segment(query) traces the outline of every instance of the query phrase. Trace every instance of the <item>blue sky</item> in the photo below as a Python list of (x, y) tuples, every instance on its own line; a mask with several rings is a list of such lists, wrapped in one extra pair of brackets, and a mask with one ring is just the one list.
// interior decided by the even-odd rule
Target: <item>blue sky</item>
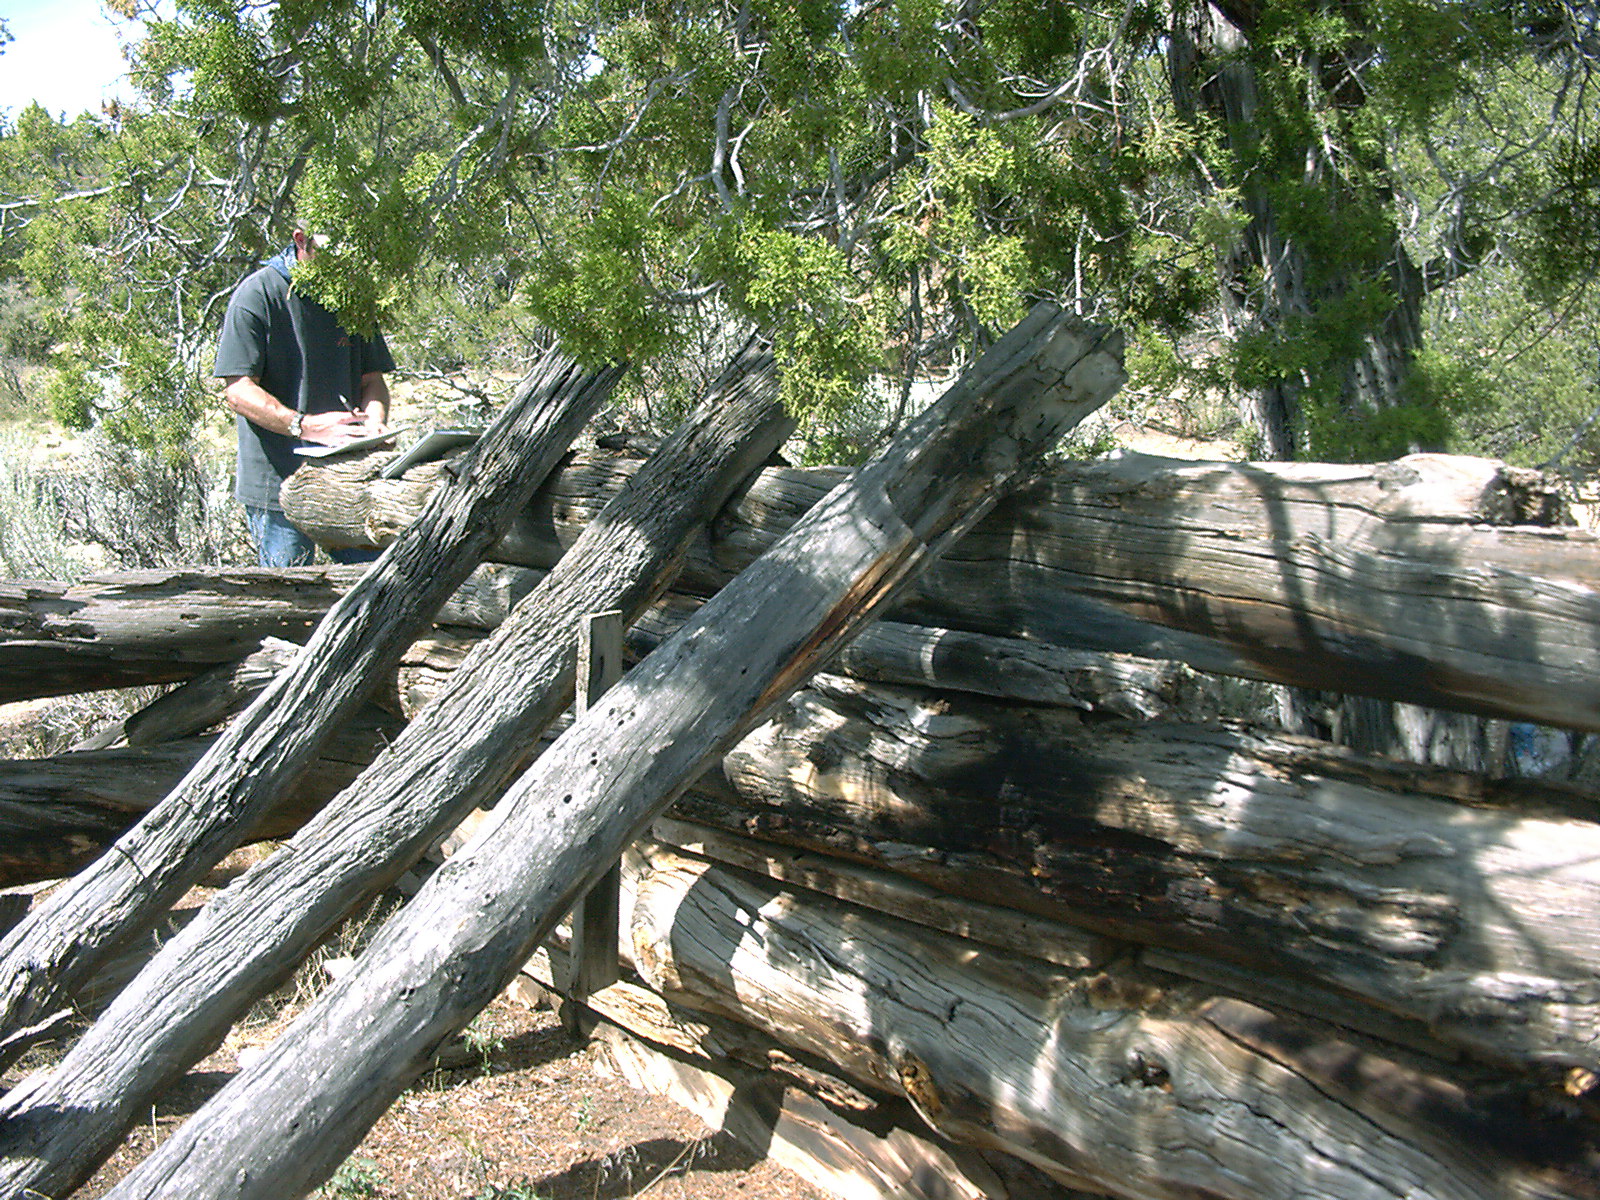
[(98, 111), (104, 97), (132, 95), (118, 43), (137, 28), (103, 13), (99, 0), (0, 0), (0, 19), (4, 19), (13, 38), (0, 55), (0, 110), (9, 119), (35, 99), (55, 115), (75, 116), (85, 109)]

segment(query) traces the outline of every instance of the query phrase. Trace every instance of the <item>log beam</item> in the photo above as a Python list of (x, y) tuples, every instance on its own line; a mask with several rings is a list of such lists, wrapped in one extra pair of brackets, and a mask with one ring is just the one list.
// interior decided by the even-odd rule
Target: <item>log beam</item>
[[(1575, 530), (1506, 523), (1554, 520), (1548, 496), (1530, 476), (1483, 460), (1420, 456), (1374, 467), (1192, 463), (1129, 456), (1112, 462), (1064, 467), (990, 516), (901, 608), (907, 624), (1183, 661), (1204, 670), (1584, 729), (1600, 728), (1600, 644), (1593, 537)], [(316, 590), (337, 583), (337, 574), (311, 572), (299, 586), (236, 572), (213, 584), (190, 576), (119, 577), (64, 590), (52, 584), (0, 587), (0, 622), (10, 621), (11, 641), (0, 644), (0, 699), (181, 678), (209, 662), (233, 660), (264, 634), (292, 637), (316, 618)], [(839, 478), (829, 469), (770, 468), (690, 554), (686, 580), (702, 592), (714, 591)], [(499, 556), (534, 565), (550, 564), (636, 466), (632, 460), (598, 453), (575, 461), (552, 480)], [(364, 511), (376, 504), (353, 467), (349, 481), (328, 470), (305, 476), (321, 511), (342, 502)], [(379, 504), (374, 537), (387, 540), (433, 486), (408, 474), (393, 505)]]
[[(217, 741), (214, 737), (191, 737), (154, 746), (75, 752), (49, 759), (0, 761), (0, 889), (68, 876), (84, 868), (173, 789)], [(361, 772), (396, 735), (401, 722), (376, 709), (367, 709), (332, 734), (315, 761), (245, 833), (242, 841), (288, 838)]]
[(971, 943), (643, 843), (628, 866), (636, 889), (630, 918), (635, 963), (649, 986), (673, 1006), (752, 1026), (801, 1057), (823, 1062), (865, 1088), (905, 1096), (930, 1126), (956, 1143), (998, 1150), (1031, 1163), (1066, 1185), (1141, 1200), (1299, 1196), (1314, 1200), (1387, 1200), (1412, 1195), (1438, 1200), (1493, 1200), (1591, 1196), (1595, 1161), (1591, 1135), (1581, 1118), (1500, 1083), (1486, 1086), (1441, 1064), (1412, 1066), (1315, 1023), (1292, 1019), (1165, 977), (1119, 965), (1079, 973), (989, 952)]
[[(1376, 466), (1199, 463), (1130, 455), (1108, 462), (1063, 466), (998, 509), (903, 599), (899, 620), (1181, 661), (1201, 670), (1582, 729), (1600, 731), (1600, 588), (1594, 536), (1552, 525), (1559, 515), (1553, 489), (1536, 474), (1477, 459), (1423, 454)], [(839, 478), (836, 469), (769, 468), (695, 549), (685, 566), (685, 585), (709, 595), (768, 545)], [(597, 456), (575, 463), (545, 489), (495, 554), (505, 561), (546, 566), (634, 466), (625, 458)], [(369, 533), (381, 542), (427, 490), (406, 493), (345, 498), (369, 510)]]

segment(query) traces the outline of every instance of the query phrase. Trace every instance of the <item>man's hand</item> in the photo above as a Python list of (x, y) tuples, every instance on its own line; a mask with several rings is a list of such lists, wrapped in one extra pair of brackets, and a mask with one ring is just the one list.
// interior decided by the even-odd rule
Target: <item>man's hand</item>
[(385, 432), (382, 427), (373, 428), (364, 414), (342, 411), (310, 414), (304, 416), (301, 425), (301, 440), (331, 447), (339, 446), (362, 437)]

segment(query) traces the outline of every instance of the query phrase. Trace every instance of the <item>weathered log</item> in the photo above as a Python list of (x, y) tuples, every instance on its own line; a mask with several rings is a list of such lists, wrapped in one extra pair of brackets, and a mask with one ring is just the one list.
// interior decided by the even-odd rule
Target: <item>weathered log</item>
[[(863, 680), (897, 684), (914, 684), (1014, 701), (1068, 707), (1114, 716), (1151, 719), (1192, 703), (1202, 686), (1191, 673), (1171, 663), (1111, 653), (1079, 651), (1060, 645), (992, 634), (879, 620), (864, 630), (830, 663), (830, 671)], [(629, 650), (641, 656), (690, 617), (696, 602), (676, 593), (646, 612), (628, 635)]]
[[(936, 682), (942, 689), (1133, 716), (1159, 716), (1192, 692), (1192, 682), (1179, 667), (1124, 656), (1093, 654), (1012, 639), (878, 621), (861, 632), (831, 666), (859, 678), (891, 682)], [(13, 807), (0, 815), (0, 839), (12, 835), (11, 853), (0, 851), (0, 887), (58, 876), (89, 862), (130, 825), (133, 816), (154, 806), (174, 780), (165, 772), (122, 773), (116, 758), (38, 760), (23, 769), (0, 764), (0, 792)], [(128, 720), (141, 744), (152, 744), (215, 723), (238, 700), (234, 688), (265, 686), (285, 644), (277, 652), (199, 676)], [(399, 708), (410, 718), (441, 693), (453, 674), (484, 639), (463, 630), (440, 628), (406, 648), (399, 667)], [(460, 591), (449, 605), (453, 619), (496, 624), (504, 619), (514, 598), (525, 597), (546, 573), (533, 569), (498, 567), (476, 573), (470, 597)], [(699, 601), (671, 594), (647, 609), (629, 631), (628, 650), (640, 658), (691, 616)], [(58, 822), (47, 805), (56, 785), (47, 783), (37, 797), (28, 795), (34, 779), (69, 781), (77, 808), (69, 822)], [(283, 837), (315, 809), (294, 804), (271, 815), (270, 836)], [(196, 742), (173, 748), (162, 761), (194, 763), (201, 754)], [(72, 837), (71, 855), (60, 854), (59, 839)], [(333, 793), (316, 786), (319, 803)], [(190, 692), (205, 679), (204, 691)]]
[[(1555, 520), (1554, 491), (1537, 476), (1483, 460), (1421, 454), (1380, 466), (1195, 463), (1130, 455), (1110, 462), (1062, 467), (1000, 508), (906, 596), (898, 617), (912, 622), (1183, 661), (1202, 670), (1584, 729), (1600, 729), (1600, 612), (1594, 536), (1575, 530), (1510, 525)], [(839, 477), (834, 469), (768, 469), (688, 559), (685, 584), (709, 594), (768, 544)], [(494, 556), (534, 567), (550, 562), (632, 467), (626, 460), (595, 457), (576, 463), (551, 482)], [(368, 530), (379, 541), (400, 525), (427, 489), (419, 482), (409, 494), (339, 495), (338, 503), (367, 508)]]
[[(748, 871), (791, 887), (815, 891), (888, 916), (973, 941), (1003, 952), (1077, 969), (1105, 966), (1116, 958), (1213, 985), (1276, 1010), (1303, 1014), (1386, 1043), (1450, 1062), (1461, 1058), (1459, 1049), (1430, 1036), (1421, 1024), (1372, 1007), (1316, 981), (1272, 974), (1206, 953), (1189, 953), (1118, 940), (1065, 922), (1072, 914), (1059, 905), (1055, 919), (922, 885), (904, 875), (815, 850), (798, 850), (669, 815), (655, 821), (650, 836), (666, 848)], [(902, 855), (915, 855), (916, 847), (901, 847)]]
[(666, 846), (747, 870), (794, 888), (805, 888), (893, 917), (1018, 954), (1077, 969), (1103, 966), (1110, 960), (1120, 944), (1084, 929), (1027, 913), (944, 892), (891, 872), (812, 852), (766, 843), (667, 815), (653, 823), (651, 837)]
[(822, 1061), (869, 1089), (904, 1094), (935, 1129), (957, 1142), (997, 1148), (1037, 1165), (1065, 1183), (1125, 1197), (1243, 1200), (1285, 1196), (1354, 1200), (1418, 1196), (1447, 1200), (1594, 1195), (1596, 1159), (1582, 1119), (1442, 1065), (1409, 1065), (1312, 1022), (1292, 1020), (1179, 981), (1120, 965), (1079, 973), (989, 952), (974, 944), (644, 844), (630, 864), (637, 892), (630, 918), (635, 963), (651, 987), (678, 1008), (709, 1012), (753, 1026), (796, 1053)]
[(78, 585), (25, 582), (0, 585), (0, 702), (126, 686), (139, 686), (185, 680), (216, 664), (236, 661), (253, 652), (269, 636), (303, 643), (319, 620), (363, 572), (361, 568), (303, 568), (281, 572), (255, 568), (138, 570), (90, 579)]
[[(218, 739), (214, 737), (191, 737), (147, 747), (75, 752), (47, 759), (0, 761), (0, 889), (67, 876), (88, 865), (177, 785)], [(241, 841), (285, 838), (296, 831), (335, 794), (352, 782), (392, 739), (401, 723), (380, 710), (368, 709), (333, 733), (316, 760), (246, 832)]]
[(1083, 1194), (1052, 1186), (1048, 1178), (1030, 1179), (1028, 1190), (1015, 1192), (975, 1154), (947, 1145), (900, 1123), (885, 1127), (880, 1117), (869, 1127), (833, 1110), (806, 1089), (782, 1086), (772, 1072), (731, 1064), (689, 1060), (669, 1055), (610, 1026), (602, 1032), (603, 1065), (637, 1089), (666, 1096), (698, 1115), (709, 1127), (722, 1131), (834, 1196), (851, 1200), (1011, 1200), (1096, 1200)]
[(259, 649), (244, 658), (212, 668), (188, 680), (139, 709), (72, 747), (73, 751), (109, 749), (121, 746), (151, 746), (191, 736), (216, 726), (243, 709), (291, 663), (299, 647), (280, 638), (264, 638)]
[[(1195, 684), (1180, 667), (1124, 656), (1088, 653), (1013, 639), (879, 621), (866, 628), (836, 659), (831, 668), (861, 679), (898, 683), (931, 683), (947, 690), (1131, 716), (1158, 717), (1189, 697)], [(36, 760), (24, 768), (0, 764), (0, 794), (11, 807), (0, 814), (0, 887), (61, 876), (92, 860), (140, 814), (152, 807), (178, 779), (168, 771), (122, 771), (123, 758)], [(124, 728), (135, 745), (152, 745), (180, 738), (213, 725), (243, 705), (285, 665), (292, 645), (269, 638), (256, 656), (200, 675), (101, 735), (114, 740)], [(398, 670), (398, 705), (381, 696), (375, 699), (411, 717), (436, 697), (483, 637), (462, 629), (441, 628), (406, 648)], [(495, 626), (546, 575), (542, 570), (501, 566), (482, 570), (446, 605), (451, 619)], [(644, 612), (628, 632), (628, 651), (640, 658), (691, 616), (699, 600), (670, 594)], [(292, 803), (271, 812), (259, 836), (284, 837), (332, 794), (313, 773), (305, 782), (314, 786), (316, 805)], [(72, 787), (74, 811), (66, 822), (59, 821), (48, 805), (60, 783)], [(194, 765), (202, 746), (191, 741), (171, 748), (161, 761)], [(71, 854), (61, 853), (69, 837)]]
[(666, 585), (689, 538), (793, 429), (781, 408), (770, 349), (753, 344), (735, 360), (704, 402), (535, 590), (526, 595), (427, 713), (419, 714), (382, 758), (282, 851), (215, 898), (201, 927), (173, 940), (50, 1074), (25, 1082), (0, 1102), (0, 1193), (13, 1186), (60, 1193), (90, 1173), (146, 1102), (189, 1063), (203, 1056), (256, 996), (286, 974), (352, 907), (389, 882), (476, 805), (491, 803), (532, 752), (540, 732), (572, 699), (576, 630), (584, 614), (616, 605), (632, 617)]
[(1095, 927), (1132, 940), (1220, 957), (1264, 974), (1301, 978), (1421, 1022), (1434, 1036), (1496, 1063), (1600, 1069), (1600, 829), (1591, 798), (1560, 788), (1503, 782), (1340, 752), (1324, 745), (1245, 729), (1158, 723), (1079, 723), (1068, 713), (854, 685), (833, 676), (797, 696), (782, 713), (731, 751), (724, 763), (736, 800), (691, 794), (677, 812), (707, 824), (856, 858), (958, 894)]
[[(1189, 972), (1220, 981), (1245, 970), (1259, 993), (1324, 1016), (1343, 1006), (1357, 1029), (1377, 1027), (1353, 997), (1417, 1023), (1413, 1040), (1424, 1032), (1498, 1061), (1574, 1065), (1592, 1063), (1593, 975), (1600, 973), (1592, 917), (1592, 801), (1557, 787), (1490, 782), (1339, 753), (1303, 741), (1227, 728), (1079, 726), (1063, 715), (882, 691), (855, 694), (843, 681), (803, 694), (780, 720), (745, 739), (726, 759), (738, 791), (717, 795), (715, 771), (678, 809), (699, 819), (794, 846), (849, 854), (937, 890), (876, 901), (881, 909), (1044, 958), (1053, 957), (1027, 934), (1043, 918), (1091, 923), (1129, 939), (1193, 952)], [(715, 833), (679, 828), (666, 839), (862, 903), (862, 882), (837, 876), (823, 859), (783, 849), (714, 844)], [(48, 865), (60, 838), (26, 815), (0, 841), (24, 858), (31, 838)], [(952, 893), (1011, 906), (974, 919), (961, 901), (938, 923)]]
[[(930, 1141), (914, 1111), (901, 1098), (867, 1093), (811, 1060), (804, 1060), (749, 1025), (677, 1006), (635, 982), (622, 980), (583, 999), (585, 1009), (604, 1022), (595, 1031), (605, 1054), (601, 1059), (640, 1089), (667, 1095), (696, 1112), (712, 1128), (722, 1130), (806, 1178), (824, 1182), (830, 1194), (874, 1200), (887, 1196), (918, 1200), (1075, 1200), (1046, 1177), (1020, 1169), (1031, 1189), (1014, 1192), (978, 1154)], [(566, 949), (547, 945), (525, 965), (520, 979), (533, 982), (542, 994), (563, 996), (559, 981), (569, 974)]]
[(618, 368), (583, 376), (566, 357), (552, 351), (477, 446), (454, 486), (437, 490), (421, 516), (323, 620), (302, 653), (227, 731), (172, 793), (117, 842), (117, 853), (103, 855), (31, 913), (0, 942), (0, 1060), (28, 1039), (24, 1031), (91, 970), (99, 956), (171, 907), (181, 893), (230, 850), (298, 773), (311, 763), (325, 738), (356, 711), (376, 682), (393, 671), (402, 650), (473, 568), (621, 376)]
[[(836, 658), (829, 670), (863, 680), (927, 686), (1014, 701), (1070, 707), (1115, 716), (1151, 718), (1192, 706), (1205, 685), (1181, 666), (1123, 655), (1079, 651), (1056, 645), (957, 630), (931, 628), (881, 620), (864, 629)], [(480, 638), (465, 629), (441, 628), (415, 642), (402, 657), (399, 692), (406, 711), (414, 711), (432, 697)], [(701, 601), (673, 592), (644, 612), (627, 633), (627, 651), (640, 659), (690, 618)], [(497, 567), (480, 572), (477, 602), (454, 607), (452, 618), (491, 625), (500, 618), (484, 599), (494, 579), (511, 580), (542, 575), (536, 568)]]
[[(673, 798), (767, 708), (782, 699), (993, 503), (997, 491), (1032, 466), (1055, 437), (1102, 403), (1121, 382), (1120, 342), (1041, 305), (872, 462), (868, 463), (563, 734), (506, 795), (477, 838), (442, 867), (358, 960), (277, 1042), (271, 1055), (243, 1071), (112, 1193), (122, 1199), (155, 1195), (277, 1197), (301, 1194), (328, 1175), (423, 1066), (432, 1047), (466, 1022), (502, 989), (572, 901)], [(404, 1004), (374, 1002), (380, 996), (405, 996)]]
[[(233, 663), (255, 651), (269, 637), (302, 644), (331, 607), (365, 575), (366, 566), (323, 566), (279, 569), (232, 567), (127, 571), (93, 577), (77, 585), (31, 582), (0, 582), (0, 703), (121, 686), (143, 686), (187, 680), (218, 665)], [(469, 578), (440, 609), (439, 620), (482, 627), (499, 621), (529, 581), (519, 573), (502, 571)]]
[[(1377, 468), (1175, 463), (1132, 456), (1114, 463), (1065, 468), (988, 520), (904, 613), (911, 622), (1176, 659), (1211, 670), (1583, 728), (1595, 725), (1593, 540), (1577, 531), (1491, 528), (1489, 522), (1546, 517), (1538, 489), (1482, 460), (1415, 458)], [(188, 659), (232, 660), (248, 638), (226, 605), (228, 628), (209, 633), (195, 619), (215, 617), (203, 588), (192, 598), (180, 587), (152, 597), (182, 616), (178, 643), (154, 640), (158, 627), (140, 627), (136, 645), (115, 636), (136, 589), (113, 582), (68, 593), (70, 611), (55, 621), (46, 602), (12, 619), (29, 628), (15, 653), (0, 643), (9, 699), (100, 685), (165, 681), (193, 671)], [(836, 473), (773, 469), (765, 473), (691, 560), (692, 582), (703, 591), (713, 589), (820, 495)], [(524, 519), (523, 549), (496, 553), (547, 564), (635, 465), (629, 459), (582, 458), (555, 478), (536, 503), (545, 515)], [(264, 631), (279, 635), (316, 616), (292, 606), (270, 614), (240, 606)], [(430, 490), (408, 475), (405, 502), (384, 518), (382, 536)], [(47, 651), (56, 665), (35, 674), (21, 657)], [(335, 496), (360, 505), (365, 494), (352, 485)], [(105, 675), (101, 660), (115, 661), (117, 676)], [(240, 576), (240, 587), (265, 588)]]

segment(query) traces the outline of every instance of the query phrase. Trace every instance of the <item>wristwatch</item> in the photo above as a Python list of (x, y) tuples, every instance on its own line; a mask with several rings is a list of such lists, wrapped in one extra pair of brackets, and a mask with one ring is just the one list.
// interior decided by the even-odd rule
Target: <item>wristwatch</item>
[(291, 416), (288, 425), (288, 435), (297, 439), (301, 438), (303, 414), (298, 411), (294, 411)]

